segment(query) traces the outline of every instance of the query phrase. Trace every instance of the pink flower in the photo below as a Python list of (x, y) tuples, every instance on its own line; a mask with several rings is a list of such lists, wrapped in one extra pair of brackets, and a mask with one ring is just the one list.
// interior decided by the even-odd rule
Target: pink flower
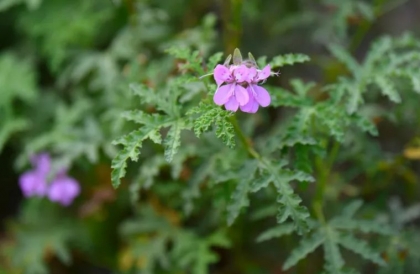
[[(65, 206), (67, 206), (71, 204), (75, 197), (79, 195), (80, 191), (80, 187), (78, 182), (72, 178), (67, 176), (64, 170), (54, 175), (51, 169), (51, 160), (49, 154), (43, 153), (33, 157), (31, 161), (34, 167), (34, 169), (22, 174), (19, 179), (19, 185), (25, 197), (30, 197), (35, 196), (42, 197), (47, 196), (51, 201), (60, 203)], [(53, 178), (50, 184), (48, 178), (53, 174)]]
[(42, 197), (46, 194), (47, 190), (47, 178), (50, 168), (50, 158), (48, 154), (40, 154), (32, 157), (31, 162), (35, 169), (26, 172), (20, 176), (19, 181), (19, 185), (25, 197), (38, 196)]
[(267, 90), (259, 85), (264, 82), (272, 74), (270, 65), (265, 66), (262, 70), (258, 69), (256, 63), (251, 54), (250, 55), (250, 60), (243, 61), (239, 51), (236, 49), (234, 53), (234, 64), (229, 65), (230, 58), (229, 56), (224, 65), (217, 65), (214, 70), (213, 75), (217, 85), (217, 89), (213, 98), (216, 105), (224, 105), (226, 110), (229, 110), (235, 112), (240, 108), (243, 112), (254, 113), (258, 111), (259, 107), (266, 107), (270, 105), (271, 101), (271, 97)]
[(50, 200), (54, 202), (57, 202), (64, 206), (69, 206), (73, 201), (80, 193), (80, 187), (77, 181), (72, 178), (68, 177), (63, 171), (62, 173), (58, 174), (55, 179), (51, 183), (47, 195)]
[[(249, 100), (249, 96), (247, 90), (240, 84), (246, 82), (248, 75), (248, 68), (244, 65), (236, 67), (232, 67), (228, 68), (221, 65), (217, 65), (214, 71), (214, 77), (218, 87), (214, 96), (214, 102), (218, 105), (225, 105), (226, 110), (237, 111), (239, 106), (243, 106), (247, 104)], [(224, 83), (228, 83), (225, 86), (220, 86)]]
[(258, 70), (253, 67), (250, 68), (247, 80), (248, 84), (247, 91), (249, 96), (249, 100), (247, 104), (240, 107), (243, 112), (253, 113), (257, 112), (259, 106), (266, 107), (271, 103), (271, 97), (266, 89), (258, 85), (258, 82), (266, 80), (271, 74), (271, 69), (269, 64), (262, 70)]

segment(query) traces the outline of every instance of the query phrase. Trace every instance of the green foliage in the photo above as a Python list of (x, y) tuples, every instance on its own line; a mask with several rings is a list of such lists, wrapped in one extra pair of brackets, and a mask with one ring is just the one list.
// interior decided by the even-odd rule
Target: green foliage
[[(170, 127), (169, 131), (166, 136), (164, 141), (165, 153), (165, 157), (168, 162), (171, 162), (180, 145), (181, 130), (190, 128), (190, 124), (188, 120), (180, 117), (181, 108), (168, 105), (168, 103), (176, 101), (178, 95), (172, 90), (166, 93), (167, 97), (161, 97), (152, 94), (155, 92), (143, 86), (133, 85), (131, 87), (135, 94), (139, 96), (147, 102), (151, 102), (156, 103), (156, 108), (162, 111), (167, 115), (153, 114), (147, 114), (142, 111), (133, 111), (125, 113), (123, 117), (128, 120), (143, 125), (139, 130), (136, 130), (117, 140), (113, 143), (123, 145), (124, 149), (119, 152), (114, 159), (112, 165), (113, 170), (112, 175), (112, 179), (114, 187), (118, 187), (120, 183), (120, 179), (125, 176), (127, 164), (127, 160), (137, 161), (143, 141), (148, 138), (159, 145), (162, 141), (160, 130), (163, 128)], [(175, 89), (181, 89), (181, 87), (172, 87)]]
[(292, 181), (305, 182), (314, 180), (311, 176), (300, 171), (296, 171), (285, 168), (286, 162), (281, 162), (277, 164), (264, 161), (261, 162), (261, 177), (254, 181), (251, 191), (256, 192), (262, 188), (266, 188), (271, 182), (275, 187), (278, 194), (277, 202), (279, 203), (279, 212), (277, 218), (278, 222), (281, 223), (285, 222), (289, 217), (292, 218), (295, 223), (295, 228), (298, 233), (301, 234), (308, 231), (309, 227), (307, 221), (309, 214), (308, 210), (300, 204), (302, 200), (299, 196), (295, 194), (293, 188), (288, 184)]
[[(124, 223), (121, 228), (121, 232), (123, 236), (129, 244), (126, 252), (131, 257), (136, 259), (140, 265), (140, 273), (155, 273), (158, 269), (173, 270), (177, 269), (192, 270), (196, 273), (207, 274), (210, 265), (217, 261), (218, 255), (211, 249), (215, 247), (229, 247), (230, 243), (223, 231), (218, 231), (213, 234), (203, 237), (201, 237), (190, 231), (186, 230), (181, 230), (163, 216), (158, 216), (156, 212), (151, 208), (145, 208), (139, 214), (148, 221), (141, 221), (144, 219), (136, 219), (130, 220)], [(171, 249), (167, 247), (173, 245)], [(132, 264), (137, 263), (134, 260)]]
[(16, 246), (7, 250), (7, 255), (12, 258), (12, 264), (18, 269), (26, 273), (49, 273), (47, 263), (44, 258), (50, 253), (54, 254), (63, 264), (70, 265), (72, 261), (71, 248), (76, 246), (82, 242), (85, 236), (83, 229), (79, 226), (75, 226), (72, 219), (62, 216), (62, 212), (57, 207), (53, 208), (49, 207), (45, 201), (37, 200), (33, 200), (26, 203), (19, 223), (12, 224), (12, 231), (14, 232), (17, 242)]
[[(198, 138), (201, 134), (210, 130), (214, 124), (215, 128), (215, 132), (216, 136), (220, 139), (229, 147), (233, 148), (235, 145), (235, 137), (234, 128), (229, 118), (234, 114), (222, 109), (219, 107), (208, 101), (200, 102), (200, 104), (196, 107), (193, 108), (187, 113), (193, 116), (194, 122), (194, 132)], [(195, 118), (193, 114), (198, 114), (199, 116)]]
[[(104, 24), (111, 14), (110, 4), (101, 4), (83, 1), (67, 1), (60, 0), (56, 1), (46, 1), (42, 4), (42, 8), (35, 9), (21, 18), (20, 25), (24, 32), (35, 41), (39, 41), (39, 46), (43, 54), (49, 58), (49, 64), (53, 70), (57, 70), (60, 65), (68, 58), (66, 51), (72, 48), (82, 48), (86, 45), (91, 43), (94, 38), (97, 31), (96, 25)], [(51, 33), (56, 33), (56, 35), (48, 35)], [(70, 16), (72, 20), (67, 20)], [(35, 6), (38, 4), (29, 4)]]
[(7, 52), (0, 55), (0, 81), (2, 84), (0, 90), (0, 152), (4, 145), (13, 134), (23, 130), (28, 127), (28, 120), (14, 110), (13, 106), (23, 102), (27, 104), (33, 103), (37, 96), (36, 78), (36, 74), (33, 68), (32, 62), (28, 60), (20, 60), (19, 56), (11, 52)]
[(405, 80), (407, 77), (413, 85), (416, 90), (416, 80), (406, 71), (415, 70), (420, 61), (420, 57), (418, 53), (418, 45), (412, 44), (410, 36), (404, 36), (399, 38), (393, 39), (389, 37), (384, 37), (375, 42), (367, 54), (363, 63), (359, 65), (356, 60), (347, 53), (345, 49), (337, 45), (331, 46), (330, 49), (333, 55), (340, 61), (345, 64), (351, 74), (351, 77), (341, 77), (338, 83), (331, 86), (329, 91), (339, 94), (340, 100), (346, 101), (346, 107), (349, 114), (355, 113), (358, 109), (360, 104), (364, 102), (363, 94), (369, 91), (373, 92), (375, 87), (392, 101), (396, 103), (401, 103), (401, 96), (398, 91), (397, 87), (399, 79)]
[[(286, 270), (292, 267), (321, 245), (323, 245), (325, 262), (324, 269), (329, 273), (345, 273), (344, 266), (344, 261), (340, 252), (339, 246), (352, 251), (358, 254), (363, 258), (379, 265), (385, 265), (385, 261), (381, 257), (378, 252), (370, 248), (366, 242), (351, 235), (352, 231), (373, 232), (380, 233), (385, 235), (389, 235), (393, 232), (384, 224), (380, 224), (373, 221), (356, 220), (352, 218), (354, 213), (355, 205), (361, 204), (357, 201), (347, 206), (343, 211), (343, 214), (330, 220), (328, 223), (318, 223), (309, 237), (303, 239), (297, 248), (293, 250), (291, 254), (283, 265), (283, 269)], [(354, 212), (349, 213), (350, 210)]]
[(173, 254), (180, 267), (191, 270), (195, 273), (200, 274), (205, 274), (210, 273), (207, 266), (218, 261), (218, 254), (211, 250), (212, 247), (221, 247), (226, 248), (230, 247), (230, 242), (223, 232), (219, 231), (204, 238), (202, 238), (190, 233), (183, 233), (179, 235), (175, 243), (175, 246), (173, 250)]
[[(295, 54), (289, 53), (291, 54), (280, 55), (273, 57), (273, 59), (269, 63), (271, 66), (271, 68), (275, 68), (282, 67), (288, 65), (293, 65), (299, 63), (303, 63), (309, 61), (310, 59), (307, 55), (301, 54)], [(266, 56), (261, 56), (257, 61), (257, 62), (260, 67), (264, 67), (267, 63), (266, 62)]]

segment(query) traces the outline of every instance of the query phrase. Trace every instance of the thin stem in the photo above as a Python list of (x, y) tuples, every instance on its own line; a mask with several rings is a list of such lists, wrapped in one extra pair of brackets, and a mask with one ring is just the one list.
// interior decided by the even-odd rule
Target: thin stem
[(325, 223), (325, 218), (323, 212), (324, 198), (328, 180), (330, 176), (333, 165), (338, 153), (340, 146), (338, 142), (335, 142), (329, 153), (328, 157), (324, 160), (318, 156), (316, 159), (315, 164), (317, 171), (318, 176), (317, 181), (317, 186), (314, 199), (312, 206), (314, 212), (318, 219), (323, 223)]
[(262, 159), (261, 155), (252, 147), (251, 143), (247, 138), (241, 129), (238, 122), (236, 118), (236, 116), (232, 116), (231, 115), (230, 120), (234, 128), (234, 130), (237, 135), (242, 143), (246, 149), (249, 155), (254, 158), (260, 160)]
[(220, 0), (224, 2), (223, 3), (224, 17), (223, 15), (224, 27), (224, 34), (223, 32), (224, 38), (225, 48), (227, 52), (231, 52), (240, 45), (240, 41), (242, 33), (242, 10), (243, 0)]

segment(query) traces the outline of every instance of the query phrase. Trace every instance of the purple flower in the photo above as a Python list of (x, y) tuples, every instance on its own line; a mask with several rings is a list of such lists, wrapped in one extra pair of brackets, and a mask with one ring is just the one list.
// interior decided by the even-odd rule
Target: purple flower
[[(236, 111), (239, 107), (247, 104), (249, 100), (249, 96), (247, 90), (240, 84), (245, 82), (248, 77), (248, 69), (245, 65), (237, 66), (232, 66), (229, 68), (225, 67), (227, 66), (217, 65), (214, 71), (214, 77), (216, 82), (219, 86), (214, 96), (214, 102), (218, 105), (225, 105), (226, 110)], [(228, 83), (225, 85), (220, 87), (223, 83)]]
[(266, 80), (271, 74), (271, 70), (270, 65), (268, 65), (262, 69), (264, 70), (258, 70), (253, 67), (249, 68), (249, 72), (247, 81), (249, 84), (247, 90), (249, 96), (249, 100), (247, 104), (240, 107), (243, 112), (253, 113), (257, 112), (259, 106), (266, 107), (271, 103), (271, 97), (266, 89), (258, 85), (258, 82)]
[[(65, 206), (67, 206), (71, 204), (75, 197), (79, 195), (80, 191), (80, 187), (77, 181), (72, 178), (67, 176), (64, 171), (58, 173), (54, 175), (51, 169), (51, 160), (49, 154), (43, 153), (32, 157), (31, 161), (34, 169), (22, 174), (19, 179), (19, 185), (25, 197), (30, 197), (35, 196), (42, 197), (47, 196), (51, 201), (60, 203)], [(48, 178), (51, 178), (51, 174), (53, 179), (49, 184)]]
[(34, 168), (33, 170), (26, 172), (20, 176), (19, 181), (19, 185), (25, 197), (38, 196), (42, 197), (46, 194), (47, 190), (47, 178), (50, 168), (50, 158), (48, 154), (39, 154), (39, 155), (32, 157), (31, 161)]
[(250, 60), (243, 61), (239, 51), (236, 49), (234, 53), (234, 64), (229, 66), (230, 56), (227, 60), (224, 65), (217, 65), (214, 70), (213, 75), (217, 85), (217, 89), (213, 98), (216, 105), (224, 105), (226, 110), (228, 110), (236, 112), (239, 107), (243, 112), (254, 113), (258, 111), (259, 107), (267, 107), (271, 102), (271, 98), (267, 90), (258, 84), (262, 83), (272, 74), (270, 65), (265, 66), (262, 70), (258, 69), (255, 61), (250, 53)]
[(77, 181), (69, 177), (63, 173), (57, 175), (55, 179), (51, 183), (48, 190), (48, 197), (51, 201), (60, 203), (64, 206), (68, 206), (73, 202), (74, 198), (78, 196), (80, 192), (80, 187)]

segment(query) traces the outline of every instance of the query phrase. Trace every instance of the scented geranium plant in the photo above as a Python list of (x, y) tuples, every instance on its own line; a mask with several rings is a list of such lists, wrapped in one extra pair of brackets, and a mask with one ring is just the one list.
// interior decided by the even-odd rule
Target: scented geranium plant
[[(396, 19), (405, 16), (404, 24), (417, 15), (415, 1), (386, 0), (382, 1), (301, 0), (297, 1), (240, 0), (210, 1), (183, 0), (163, 1), (7, 0), (0, 3), (0, 26), (9, 26), (0, 42), (0, 152), (1, 173), (0, 214), (9, 217), (0, 230), (0, 273), (56, 274), (89, 273), (191, 274), (346, 273), (417, 274), (420, 270), (419, 186), (420, 132), (420, 37), (417, 28), (407, 29), (383, 14), (394, 13)], [(389, 25), (401, 31), (399, 35), (388, 35)], [(411, 8), (397, 10), (404, 5)]]

